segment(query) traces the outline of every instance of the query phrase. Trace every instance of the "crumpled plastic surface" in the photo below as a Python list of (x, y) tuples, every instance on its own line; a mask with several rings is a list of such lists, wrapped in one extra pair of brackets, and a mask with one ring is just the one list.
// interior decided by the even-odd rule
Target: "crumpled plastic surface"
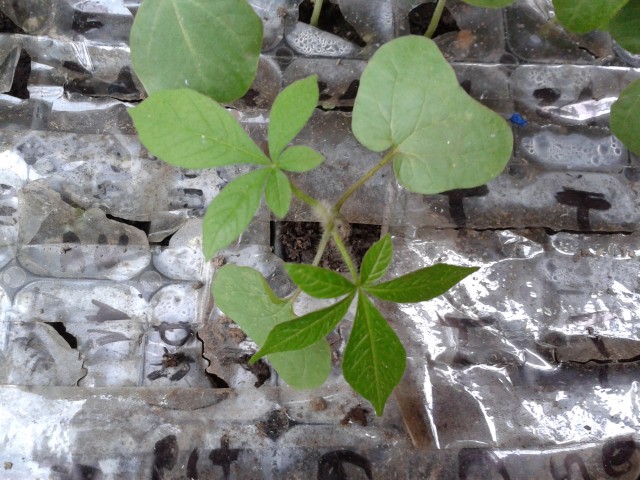
[[(246, 361), (256, 346), (218, 310), (208, 291), (213, 273), (226, 262), (256, 267), (280, 296), (292, 290), (281, 260), (272, 253), (273, 220), (265, 207), (239, 241), (207, 264), (201, 256), (201, 218), (208, 203), (245, 167), (192, 171), (173, 168), (152, 157), (138, 141), (126, 109), (145, 95), (131, 68), (127, 44), (129, 28), (141, 1), (0, 0), (5, 33), (0, 33), (0, 323), (0, 459), (3, 478), (361, 478), (636, 479), (640, 474), (638, 373), (640, 164), (608, 130), (609, 108), (621, 89), (640, 75), (638, 60), (601, 33), (576, 36), (560, 30), (552, 20), (551, 0), (521, 0), (503, 10), (483, 10), (452, 0), (447, 6), (459, 29), (435, 38), (469, 94), (513, 122), (515, 153), (504, 173), (484, 187), (429, 196), (413, 195), (399, 188), (390, 171), (382, 171), (342, 209), (349, 222), (378, 224), (392, 233), (395, 255), (391, 276), (442, 261), (482, 268), (447, 294), (419, 305), (380, 305), (408, 349), (408, 371), (380, 418), (344, 384), (339, 366), (351, 319), (329, 336), (336, 361), (326, 387), (312, 391), (291, 391), (266, 364), (251, 368)], [(330, 202), (379, 159), (351, 136), (349, 112), (365, 62), (380, 44), (409, 31), (408, 13), (422, 2), (414, 0), (337, 1), (345, 18), (368, 44), (364, 47), (297, 21), (299, 0), (250, 0), (266, 26), (262, 57), (254, 86), (230, 109), (259, 145), (266, 139), (269, 106), (283, 85), (318, 72), (322, 107), (294, 142), (312, 146), (325, 155), (327, 162), (316, 171), (294, 177), (297, 185)], [(305, 205), (293, 202), (288, 221), (315, 220)], [(316, 307), (321, 303), (302, 296), (300, 309)]]

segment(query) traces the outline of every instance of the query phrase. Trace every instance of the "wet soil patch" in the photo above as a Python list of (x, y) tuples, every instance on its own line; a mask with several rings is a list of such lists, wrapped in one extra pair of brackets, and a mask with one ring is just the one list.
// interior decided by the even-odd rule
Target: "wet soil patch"
[(31, 74), (31, 56), (24, 50), (22, 50), (15, 70), (13, 80), (10, 91), (6, 93), (20, 99), (30, 99), (30, 94), (28, 88), (28, 81)]
[[(366, 46), (366, 42), (362, 39), (353, 26), (346, 21), (340, 10), (338, 5), (325, 1), (322, 8), (318, 23), (318, 28), (345, 39), (361, 47)], [(309, 23), (313, 12), (314, 4), (309, 0), (305, 0), (300, 4), (299, 11), (299, 20), (305, 23)]]
[[(312, 264), (318, 245), (322, 236), (322, 228), (319, 223), (311, 222), (281, 222), (276, 228), (278, 233), (276, 239), (277, 243), (275, 251), (287, 262)], [(345, 242), (357, 265), (360, 265), (365, 252), (380, 238), (381, 227), (377, 225), (352, 224), (344, 234)], [(320, 262), (321, 267), (340, 272), (348, 271), (337, 248), (330, 242)]]
[(238, 363), (245, 369), (250, 372), (256, 377), (256, 381), (253, 385), (257, 388), (261, 387), (271, 376), (271, 371), (268, 365), (261, 359), (253, 364), (248, 364), (252, 356), (247, 354), (242, 356), (238, 359)]
[[(423, 35), (427, 29), (435, 10), (436, 2), (424, 3), (416, 7), (409, 13), (408, 17), (410, 29), (410, 33), (416, 35)], [(460, 31), (454, 18), (447, 7), (445, 7), (440, 21), (434, 33), (433, 38), (449, 32), (455, 32)]]
[(26, 33), (23, 29), (18, 26), (8, 17), (0, 10), (0, 33), (17, 34), (24, 34)]

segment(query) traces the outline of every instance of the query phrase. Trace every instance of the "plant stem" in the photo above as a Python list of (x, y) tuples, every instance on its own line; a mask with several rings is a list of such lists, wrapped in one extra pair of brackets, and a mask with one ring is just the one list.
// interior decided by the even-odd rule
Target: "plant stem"
[(310, 21), (310, 25), (316, 27), (317, 27), (322, 7), (323, 3), (323, 0), (315, 0), (314, 5), (314, 7)]
[(344, 260), (349, 270), (351, 275), (354, 282), (356, 282), (358, 278), (357, 270), (353, 261), (350, 255), (338, 233), (334, 231), (332, 237)]
[(438, 0), (435, 10), (424, 36), (431, 39), (439, 23), (446, 4), (446, 0)]
[(302, 201), (306, 203), (313, 208), (317, 208), (322, 207), (321, 203), (307, 194), (290, 181), (289, 181), (293, 194), (297, 197)]
[(392, 160), (396, 152), (395, 147), (385, 155), (379, 163), (375, 165), (372, 169), (367, 172), (344, 193), (335, 205), (334, 210), (338, 212), (351, 195), (363, 185), (367, 181), (372, 177), (382, 168), (388, 163)]
[(315, 256), (312, 265), (314, 266), (318, 266), (334, 230), (334, 223), (332, 219), (329, 224), (325, 225), (321, 239)]

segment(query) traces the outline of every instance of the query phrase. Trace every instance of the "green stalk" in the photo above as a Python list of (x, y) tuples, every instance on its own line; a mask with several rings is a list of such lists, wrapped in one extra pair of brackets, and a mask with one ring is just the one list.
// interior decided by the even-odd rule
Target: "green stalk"
[(446, 4), (446, 0), (438, 0), (435, 10), (424, 36), (431, 39), (440, 21)]
[(314, 7), (310, 21), (310, 25), (316, 27), (317, 27), (322, 7), (323, 3), (323, 0), (315, 0), (314, 5)]
[(388, 152), (379, 163), (375, 165), (372, 169), (367, 172), (344, 193), (335, 205), (334, 210), (338, 212), (351, 195), (356, 191), (367, 181), (372, 177), (382, 168), (392, 160), (396, 152), (396, 148), (394, 148)]
[(292, 191), (295, 196), (305, 203), (306, 203), (313, 208), (322, 208), (322, 204), (317, 200), (307, 194), (303, 191), (298, 188), (294, 183), (289, 180), (290, 186)]
[(358, 273), (354, 263), (350, 255), (338, 233), (334, 231), (332, 237), (342, 256), (348, 268), (354, 282), (357, 282), (358, 277)]

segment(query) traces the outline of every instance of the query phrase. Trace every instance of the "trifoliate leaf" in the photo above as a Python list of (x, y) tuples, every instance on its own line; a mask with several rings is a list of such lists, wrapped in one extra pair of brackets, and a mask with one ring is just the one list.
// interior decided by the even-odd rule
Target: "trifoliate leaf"
[(288, 179), (286, 175), (280, 171), (274, 169), (269, 176), (265, 188), (265, 197), (267, 204), (272, 212), (279, 218), (284, 218), (289, 209), (291, 201), (291, 187)]
[(353, 293), (344, 299), (330, 306), (320, 310), (314, 311), (293, 320), (277, 324), (270, 333), (261, 349), (252, 357), (251, 362), (255, 362), (262, 357), (273, 353), (300, 349), (316, 343), (328, 335), (346, 314), (355, 295)]
[(443, 264), (437, 264), (430, 267), (423, 268), (381, 284), (363, 287), (365, 291), (381, 299), (399, 303), (410, 303), (426, 301), (436, 297), (444, 293), (467, 276), (477, 271), (478, 267), (465, 267)]
[(293, 281), (303, 291), (309, 295), (318, 298), (335, 298), (353, 292), (356, 288), (350, 281), (341, 275), (333, 271), (319, 267), (309, 265), (289, 263), (285, 265), (286, 270)]
[[(230, 318), (239, 325), (250, 338), (260, 346), (264, 344), (270, 330), (277, 324), (294, 318), (291, 305), (276, 296), (260, 273), (250, 268), (226, 265), (217, 272), (212, 287), (215, 304)], [(295, 388), (317, 388), (324, 383), (331, 369), (331, 353), (326, 340), (322, 340), (301, 350), (270, 354), (269, 361), (286, 383)]]
[(176, 166), (192, 169), (208, 168), (236, 164), (270, 164), (269, 160), (255, 144), (237, 121), (221, 106), (209, 98), (192, 90), (182, 89), (163, 91), (153, 94), (138, 106), (129, 110), (141, 141), (150, 152), (166, 162)]
[(316, 168), (324, 161), (324, 157), (318, 152), (307, 146), (292, 146), (285, 149), (279, 156), (275, 162), (279, 168), (293, 172), (305, 172)]
[(393, 252), (391, 239), (388, 234), (371, 246), (364, 256), (360, 270), (360, 280), (363, 285), (367, 285), (371, 284), (385, 275), (390, 265)]
[(382, 415), (386, 401), (389, 396), (402, 378), (406, 365), (406, 353), (398, 337), (381, 314), (366, 296), (360, 294), (354, 323), (344, 355), (342, 368), (345, 380), (351, 385), (354, 390), (372, 403), (378, 415)]
[(276, 98), (271, 111), (268, 130), (269, 150), (271, 158), (275, 161), (284, 149), (302, 129), (311, 116), (317, 104), (319, 95), (317, 80), (317, 76), (314, 75), (294, 82), (283, 90)]
[(209, 206), (203, 220), (203, 249), (206, 259), (213, 257), (218, 250), (227, 246), (241, 234), (249, 225), (255, 215), (260, 203), (263, 189), (270, 170), (263, 168), (240, 176), (231, 181), (213, 200)]

